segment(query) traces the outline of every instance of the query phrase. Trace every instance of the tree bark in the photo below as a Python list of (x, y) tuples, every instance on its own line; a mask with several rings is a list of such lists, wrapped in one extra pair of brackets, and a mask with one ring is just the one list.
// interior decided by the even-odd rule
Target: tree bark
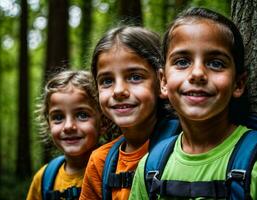
[(140, 26), (144, 25), (143, 24), (143, 19), (141, 5), (141, 1), (139, 0), (129, 0), (131, 1), (125, 0), (119, 0), (118, 7), (118, 15), (120, 19), (121, 20), (126, 24), (130, 24)]
[(28, 58), (27, 32), (28, 28), (28, 8), (26, 0), (21, 0), (21, 7), (20, 30), (20, 36), (19, 71), (19, 93), (18, 114), (19, 120), (18, 118), (19, 123), (18, 138), (17, 142), (18, 142), (17, 154), (16, 173), (17, 177), (23, 178), (31, 175), (31, 167), (30, 144), (30, 140), (29, 135), (30, 137), (29, 120), (29, 87), (28, 79), (29, 81)]
[(68, 0), (50, 0), (49, 3), (48, 26), (47, 42), (46, 73), (51, 72), (57, 68), (60, 67), (67, 67), (68, 65), (68, 51), (69, 47), (68, 38), (68, 4)]
[(257, 57), (257, 0), (232, 0), (231, 5), (231, 13), (232, 19), (237, 25), (243, 37), (245, 46), (245, 63), (248, 69), (248, 89), (250, 105), (250, 109), (252, 113), (257, 113)]

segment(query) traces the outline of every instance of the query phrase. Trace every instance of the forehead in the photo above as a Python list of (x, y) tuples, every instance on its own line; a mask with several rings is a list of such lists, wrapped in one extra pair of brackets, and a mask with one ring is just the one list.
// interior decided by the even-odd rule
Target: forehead
[(88, 105), (90, 107), (95, 107), (95, 103), (92, 97), (84, 90), (70, 84), (65, 87), (51, 94), (50, 97), (49, 102), (51, 106), (61, 104), (70, 104), (68, 105), (74, 106), (79, 103), (80, 104)]
[(97, 74), (107, 71), (109, 71), (128, 70), (134, 68), (142, 68), (150, 70), (153, 70), (153, 67), (148, 63), (146, 59), (143, 58), (136, 53), (132, 50), (126, 47), (122, 46), (114, 46), (109, 50), (104, 52), (99, 55), (97, 66)]
[(174, 48), (178, 46), (178, 43), (182, 43), (185, 45), (195, 46), (196, 49), (200, 46), (198, 45), (204, 45), (206, 49), (207, 48), (219, 48), (226, 49), (227, 52), (232, 54), (231, 50), (232, 48), (232, 40), (231, 34), (227, 27), (224, 26), (211, 20), (202, 19), (200, 20), (196, 20), (182, 23), (178, 25), (171, 30), (169, 35), (170, 39), (169, 50)]

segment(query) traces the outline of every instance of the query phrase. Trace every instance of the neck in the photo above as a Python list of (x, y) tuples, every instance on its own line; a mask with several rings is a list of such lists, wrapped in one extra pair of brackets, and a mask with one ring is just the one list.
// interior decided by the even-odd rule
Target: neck
[(236, 126), (234, 124), (230, 123), (228, 118), (227, 115), (220, 116), (220, 115), (216, 117), (214, 117), (214, 118), (202, 121), (192, 121), (181, 118), (180, 117), (181, 125), (183, 130), (182, 143), (182, 148), (184, 152), (192, 154), (197, 154), (206, 152), (212, 149), (223, 142), (227, 137), (231, 135), (231, 133), (235, 130)]
[(153, 132), (155, 124), (156, 124), (157, 120), (155, 115), (152, 115), (151, 118), (147, 118), (144, 122), (136, 126), (125, 128), (121, 128), (123, 134), (126, 139), (126, 143), (125, 152), (130, 153), (128, 152), (132, 152), (138, 149), (148, 140), (150, 136)]
[(88, 150), (85, 154), (77, 156), (69, 156), (65, 155), (66, 161), (65, 167), (65, 171), (69, 174), (82, 173), (84, 173), (88, 160), (92, 151), (91, 149), (89, 152)]

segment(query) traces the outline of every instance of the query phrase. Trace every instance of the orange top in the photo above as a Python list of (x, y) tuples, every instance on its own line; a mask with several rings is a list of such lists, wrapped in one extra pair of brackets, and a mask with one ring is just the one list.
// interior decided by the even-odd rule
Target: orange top
[[(102, 176), (105, 160), (108, 153), (113, 144), (118, 140), (121, 136), (111, 142), (104, 145), (93, 151), (88, 162), (82, 186), (82, 192), (81, 190), (80, 200), (88, 200), (92, 199), (93, 200), (102, 199)], [(119, 147), (119, 157), (117, 165), (116, 173), (131, 171), (135, 170), (137, 166), (140, 159), (148, 152), (149, 140), (147, 142), (134, 152), (128, 153), (121, 150), (121, 147)], [(122, 188), (118, 189), (112, 189), (112, 199), (120, 199), (125, 200), (129, 198), (130, 188)]]

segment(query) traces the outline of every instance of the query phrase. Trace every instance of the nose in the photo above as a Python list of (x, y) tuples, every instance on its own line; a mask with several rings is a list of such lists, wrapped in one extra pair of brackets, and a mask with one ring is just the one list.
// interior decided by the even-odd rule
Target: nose
[(204, 64), (203, 62), (199, 61), (198, 61), (193, 64), (192, 69), (190, 72), (189, 79), (189, 81), (192, 85), (193, 83), (196, 84), (204, 84), (206, 83), (208, 78), (207, 77), (207, 69)]
[(72, 117), (67, 117), (65, 121), (64, 128), (63, 126), (63, 131), (67, 133), (74, 131), (78, 130), (77, 129), (77, 127), (75, 121)]
[(127, 98), (129, 96), (129, 92), (128, 85), (125, 80), (124, 80), (121, 78), (120, 78), (116, 80), (115, 83), (113, 93), (113, 98), (115, 98), (117, 100), (121, 100)]

